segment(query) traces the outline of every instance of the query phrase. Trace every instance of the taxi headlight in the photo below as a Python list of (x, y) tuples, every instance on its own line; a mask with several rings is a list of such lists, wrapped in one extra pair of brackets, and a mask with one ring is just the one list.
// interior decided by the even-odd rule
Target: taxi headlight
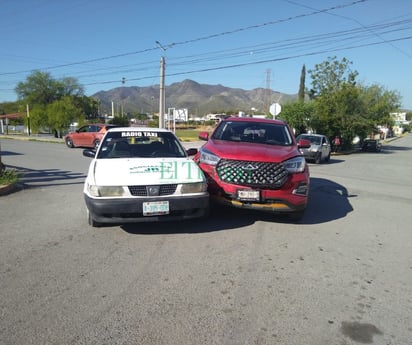
[(207, 189), (207, 184), (203, 182), (199, 182), (195, 183), (190, 183), (182, 184), (181, 191), (182, 194), (201, 193), (206, 191)]
[(124, 188), (121, 186), (104, 186), (88, 185), (88, 190), (91, 196), (96, 197), (115, 197), (124, 196), (125, 194)]

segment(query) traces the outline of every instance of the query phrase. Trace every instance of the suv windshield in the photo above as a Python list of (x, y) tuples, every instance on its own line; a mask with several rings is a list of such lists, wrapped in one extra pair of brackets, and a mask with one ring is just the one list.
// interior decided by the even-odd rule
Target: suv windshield
[(186, 157), (186, 152), (178, 140), (172, 133), (166, 132), (157, 132), (139, 131), (121, 132), (115, 131), (113, 132), (108, 132), (100, 146), (100, 149), (97, 158), (118, 158), (141, 157)]
[(219, 127), (218, 127), (211, 138), (214, 139), (237, 142), (243, 142), (287, 146), (292, 145), (293, 141), (289, 131), (286, 125), (274, 124), (262, 122), (261, 123), (255, 122), (224, 121), (220, 123)]

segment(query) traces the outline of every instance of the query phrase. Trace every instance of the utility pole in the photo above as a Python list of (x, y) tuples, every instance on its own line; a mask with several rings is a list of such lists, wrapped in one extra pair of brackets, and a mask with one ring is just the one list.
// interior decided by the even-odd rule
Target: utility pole
[[(124, 94), (121, 97), (121, 112), (123, 118), (124, 115)], [(122, 90), (123, 92), (121, 93), (125, 93), (124, 92), (124, 86), (126, 79), (124, 76), (122, 79)]]
[(165, 60), (164, 56), (162, 56), (160, 62), (160, 85), (159, 106), (159, 128), (165, 128), (164, 124), (165, 108)]
[(29, 104), (26, 104), (27, 117), (28, 129), (28, 136), (32, 135), (31, 134), (30, 121), (30, 119)]
[(166, 50), (166, 48), (162, 46), (160, 42), (156, 41), (157, 46), (163, 51), (163, 56), (161, 57), (160, 64), (160, 84), (159, 105), (159, 128), (165, 128), (164, 122), (165, 110), (165, 58), (164, 54)]
[(166, 100), (165, 93), (165, 63), (166, 65), (165, 58), (165, 52), (166, 50), (174, 45), (174, 43), (169, 44), (165, 47), (158, 41), (155, 42), (158, 46), (163, 52), (163, 56), (161, 57), (160, 64), (160, 86), (159, 107), (159, 128), (165, 128), (165, 98)]

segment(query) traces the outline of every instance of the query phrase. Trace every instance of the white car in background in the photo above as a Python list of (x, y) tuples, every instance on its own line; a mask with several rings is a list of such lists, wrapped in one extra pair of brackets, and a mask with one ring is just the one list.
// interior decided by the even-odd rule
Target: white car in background
[(321, 163), (322, 161), (329, 162), (331, 153), (331, 145), (329, 140), (327, 136), (319, 134), (301, 134), (296, 137), (297, 141), (304, 139), (309, 140), (312, 145), (308, 148), (301, 148), (300, 151), (307, 161), (312, 161), (317, 164)]
[(97, 150), (84, 150), (83, 155), (92, 158), (84, 186), (84, 196), (87, 209), (89, 224), (94, 227), (110, 224), (178, 220), (189, 219), (207, 216), (209, 209), (209, 198), (205, 176), (196, 163), (189, 157), (197, 153), (197, 149), (190, 149), (186, 151), (174, 134), (166, 129), (130, 127), (121, 127), (108, 130)]

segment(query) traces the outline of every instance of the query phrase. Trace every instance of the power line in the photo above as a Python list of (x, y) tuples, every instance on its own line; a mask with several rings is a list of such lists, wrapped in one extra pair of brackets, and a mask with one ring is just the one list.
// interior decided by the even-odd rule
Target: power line
[[(232, 34), (268, 26), (282, 23), (294, 20), (312, 16), (322, 13), (327, 13), (327, 12), (352, 6), (369, 1), (370, 0), (356, 0), (346, 4), (342, 4), (319, 10), (282, 19), (249, 26), (243, 27), (229, 31), (219, 33), (183, 41), (179, 42), (174, 42), (163, 46), (167, 48), (176, 45), (183, 45), (200, 41), (207, 40)], [(91, 63), (122, 57), (139, 54), (151, 51), (157, 50), (158, 46), (142, 50), (118, 54), (97, 58), (75, 62), (56, 65), (42, 68), (42, 70), (49, 70)], [(0, 75), (9, 75), (25, 73), (29, 73), (33, 71), (33, 69), (29, 70), (26, 70), (2, 73)]]
[[(360, 48), (385, 44), (386, 42), (373, 42), (371, 43), (363, 44), (344, 47), (340, 48), (321, 50), (305, 53), (270, 59), (251, 62), (241, 63), (223, 66), (207, 68), (200, 69), (181, 72), (171, 73), (167, 76), (175, 76), (198, 73), (213, 71), (236, 68), (243, 67), (250, 65), (264, 64), (282, 61), (294, 59), (302, 57), (311, 56), (340, 51)], [(118, 83), (118, 80), (114, 80), (110, 81), (100, 82), (86, 84), (84, 86), (109, 84), (114, 83)], [(154, 75), (152, 76), (147, 76), (135, 78), (130, 78), (127, 80), (134, 81), (138, 81), (146, 79), (150, 79), (158, 77)], [(389, 40), (388, 42), (397, 42), (407, 40), (411, 40), (412, 36), (405, 37)]]
[[(397, 50), (404, 55), (410, 58), (412, 57), (412, 56), (403, 50), (391, 43), (386, 40), (380, 35), (374, 31), (370, 30), (375, 36), (382, 40), (382, 42), (389, 44), (392, 47)], [(354, 22), (361, 26), (361, 27), (366, 28), (366, 26), (356, 19), (351, 17), (328, 12), (327, 14), (330, 15), (349, 20)], [(305, 5), (301, 4), (295, 1), (289, 0), (282, 0), (284, 1), (295, 5), (313, 10), (317, 10), (318, 9)]]

